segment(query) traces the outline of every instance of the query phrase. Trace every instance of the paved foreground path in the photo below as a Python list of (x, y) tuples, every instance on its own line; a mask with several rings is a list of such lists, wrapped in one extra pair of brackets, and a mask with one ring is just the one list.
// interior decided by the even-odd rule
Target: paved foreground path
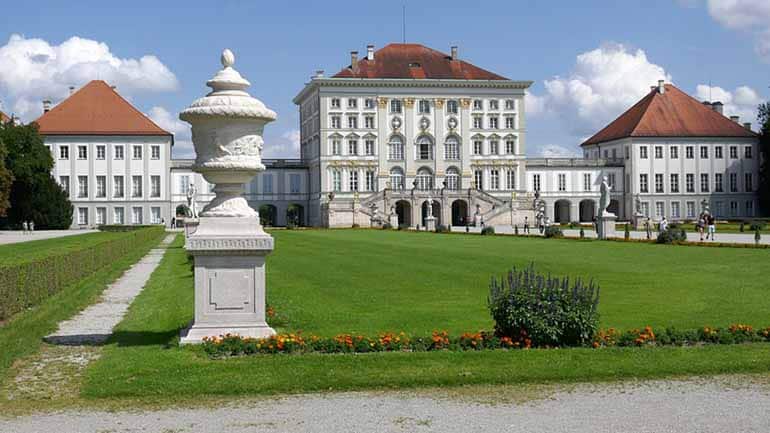
[[(34, 415), (10, 420), (0, 420), (0, 431), (10, 433), (56, 432), (61, 433), (114, 432), (200, 432), (204, 433), (241, 432), (510, 432), (689, 432), (770, 432), (770, 387), (766, 384), (746, 382), (730, 383), (722, 379), (704, 381), (659, 381), (631, 384), (580, 386), (571, 390), (542, 395), (538, 399), (517, 403), (490, 404), (497, 400), (495, 388), (485, 389), (482, 400), (448, 390), (451, 394), (411, 392), (323, 394), (282, 398), (230, 405), (217, 409), (173, 409), (157, 411), (117, 412), (84, 411)], [(526, 391), (508, 387), (503, 395)]]
[(0, 245), (17, 243), (45, 239), (63, 237), (98, 232), (98, 230), (92, 229), (86, 229), (82, 230), (49, 230), (29, 232), (17, 231), (0, 231)]
[[(127, 271), (103, 292), (100, 302), (90, 306), (71, 319), (60, 323), (56, 332), (44, 338), (47, 343), (75, 346), (104, 343), (111, 334), (113, 329), (123, 318), (134, 299), (141, 291), (153, 272), (160, 262), (165, 252), (163, 248), (154, 248)], [(164, 247), (173, 241), (175, 234), (168, 234), (160, 245)]]

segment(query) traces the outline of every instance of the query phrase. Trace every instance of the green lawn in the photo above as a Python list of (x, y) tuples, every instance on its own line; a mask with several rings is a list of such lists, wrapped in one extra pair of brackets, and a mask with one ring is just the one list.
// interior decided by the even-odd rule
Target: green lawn
[[(390, 329), (425, 334), (436, 328), (455, 332), (491, 327), (485, 305), (487, 279), (513, 264), (522, 265), (534, 261), (545, 271), (597, 278), (603, 289), (601, 304), (603, 326), (632, 327), (644, 325), (690, 327), (742, 322), (768, 326), (769, 284), (761, 277), (770, 256), (767, 250), (687, 247), (616, 243), (354, 230), (275, 231), (276, 251), (268, 261), (268, 298), (289, 323), (282, 329), (329, 335), (339, 332), (376, 332)], [(172, 401), (183, 396), (224, 395), (253, 395), (330, 390), (480, 384), (568, 382), (770, 371), (770, 344), (724, 346), (510, 351), (405, 353), (350, 355), (256, 356), (212, 361), (198, 348), (177, 348), (177, 332), (189, 322), (193, 313), (193, 279), (180, 236), (170, 248), (142, 294), (136, 300), (99, 361), (87, 368), (82, 394), (88, 398), (132, 397)]]
[(124, 235), (124, 233), (116, 232), (97, 232), (49, 239), (45, 239), (5, 245), (0, 245), (0, 262), (4, 265), (9, 265), (14, 263), (31, 261), (39, 257), (46, 256), (50, 254), (75, 250), (110, 240)]

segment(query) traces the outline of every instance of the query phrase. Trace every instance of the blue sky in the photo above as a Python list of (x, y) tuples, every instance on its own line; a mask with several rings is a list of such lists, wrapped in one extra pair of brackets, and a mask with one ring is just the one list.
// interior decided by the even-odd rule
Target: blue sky
[(298, 115), (291, 101), (316, 68), (334, 73), (349, 63), (349, 51), (401, 41), (401, 5), (406, 4), (406, 40), (445, 51), (458, 44), (461, 58), (515, 80), (533, 80), (528, 118), (528, 155), (562, 155), (577, 151), (577, 145), (640, 98), (659, 77), (669, 79), (691, 95), (727, 101), (727, 109), (754, 123), (754, 106), (770, 95), (770, 0), (595, 1), (565, 2), (521, 1), (254, 2), (240, 1), (131, 1), (105, 7), (106, 1), (40, 1), (6, 3), (0, 16), (0, 100), (3, 112), (16, 113), (29, 121), (39, 114), (41, 99), (62, 100), (69, 85), (81, 86), (90, 79), (101, 78), (118, 85), (118, 91), (168, 129), (178, 134), (178, 156), (189, 152), (189, 133), (176, 118), (179, 111), (207, 91), (204, 83), (219, 68), (218, 56), (225, 46), (236, 52), (236, 68), (252, 83), (251, 92), (279, 114), (279, 119), (266, 127), (266, 156), (294, 156)]

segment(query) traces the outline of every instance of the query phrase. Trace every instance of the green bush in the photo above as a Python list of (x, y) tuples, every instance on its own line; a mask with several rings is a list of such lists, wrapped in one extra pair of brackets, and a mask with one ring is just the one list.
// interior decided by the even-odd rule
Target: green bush
[(657, 237), (656, 242), (660, 244), (670, 244), (678, 242), (686, 242), (687, 238), (685, 230), (680, 228), (680, 229), (668, 227), (663, 231), (659, 233)]
[(156, 227), (163, 227), (156, 225), (119, 225), (101, 225), (97, 226), (98, 230), (106, 232), (129, 232), (147, 228)]
[(563, 233), (560, 227), (552, 225), (545, 228), (544, 233), (545, 238), (561, 238), (563, 237)]
[(405, 223), (402, 223), (398, 225), (398, 230), (407, 230), (409, 229), (409, 225)]
[(387, 222), (383, 224), (382, 227), (383, 230), (389, 230), (393, 228), (391, 224)]
[(481, 231), (481, 235), (493, 235), (495, 234), (495, 230), (493, 226), (485, 226)]
[(568, 277), (555, 277), (535, 273), (534, 264), (522, 270), (514, 268), (508, 273), (507, 277), (499, 280), (492, 277), (488, 302), (489, 309), (495, 324), (495, 333), (500, 337), (519, 339), (525, 334), (533, 346), (573, 346), (584, 345), (592, 341), (598, 328), (599, 318), (598, 308), (599, 288), (593, 281), (586, 284), (580, 279), (576, 279), (571, 285)]
[(74, 251), (58, 252), (53, 248), (48, 255), (37, 257), (31, 260), (7, 265), (0, 264), (0, 320), (4, 320), (16, 313), (40, 303), (66, 286), (89, 276), (134, 250), (145, 247), (150, 243), (157, 243), (164, 234), (164, 229), (161, 225), (129, 231), (109, 240), (95, 244), (90, 244)]
[(448, 227), (448, 226), (441, 224), (437, 226), (436, 225), (435, 232), (438, 233), (447, 233), (450, 231)]
[(579, 234), (580, 239), (584, 239), (585, 237), (585, 233), (583, 228), (581, 226)]
[(752, 221), (750, 225), (750, 230), (753, 231), (761, 231), (765, 229), (766, 225), (764, 222), (760, 221)]
[(353, 225), (352, 223), (352, 228), (360, 228), (360, 225), (356, 223), (354, 223)]

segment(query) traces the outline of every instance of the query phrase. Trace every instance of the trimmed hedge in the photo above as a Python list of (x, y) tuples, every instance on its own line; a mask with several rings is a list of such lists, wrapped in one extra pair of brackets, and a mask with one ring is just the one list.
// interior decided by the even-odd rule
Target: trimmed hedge
[(50, 254), (32, 259), (28, 261), (6, 265), (0, 264), (0, 320), (4, 320), (25, 309), (37, 305), (66, 286), (91, 275), (129, 252), (142, 247), (159, 242), (165, 231), (162, 226), (154, 226), (120, 233), (115, 238), (94, 244), (90, 244), (79, 249), (59, 252), (52, 248)]

